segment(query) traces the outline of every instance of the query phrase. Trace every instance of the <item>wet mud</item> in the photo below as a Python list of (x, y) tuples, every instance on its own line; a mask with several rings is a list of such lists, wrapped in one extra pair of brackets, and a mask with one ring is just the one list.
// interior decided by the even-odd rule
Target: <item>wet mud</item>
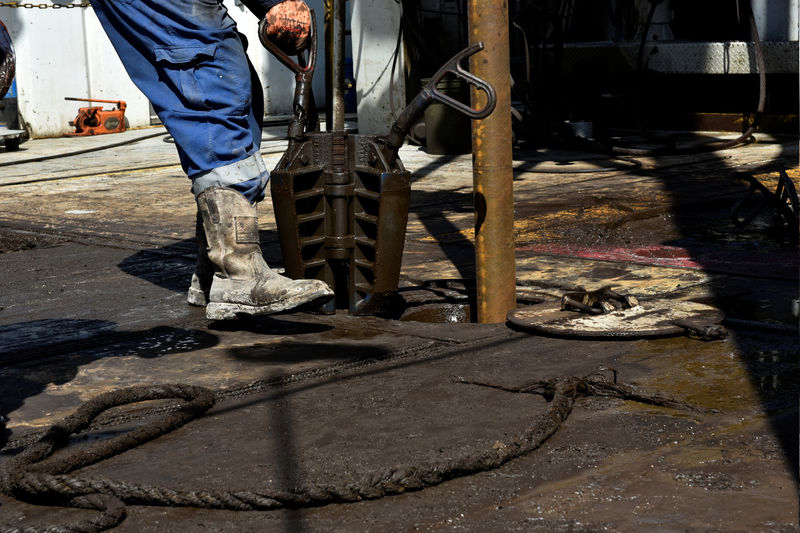
[(16, 232), (0, 231), (0, 253), (16, 252), (38, 248), (43, 248), (57, 245), (66, 241), (67, 239), (56, 236), (47, 235), (42, 233)]
[[(386, 356), (376, 362), (364, 348), (363, 363), (328, 374), (309, 374), (297, 380), (281, 381), (221, 400), (206, 416), (153, 442), (83, 470), (84, 474), (172, 488), (247, 491), (261, 487), (302, 489), (319, 484), (333, 486), (356, 483), (372, 473), (407, 467), (446, 463), (474, 450), (493, 449), (541, 416), (548, 406), (547, 399), (535, 394), (518, 394), (459, 382), (459, 377), (510, 386), (552, 376), (583, 375), (599, 367), (616, 367), (620, 378), (643, 390), (665, 394), (713, 412), (660, 408), (617, 399), (589, 398), (579, 400), (559, 431), (537, 450), (496, 469), (454, 479), (422, 491), (351, 504), (260, 512), (241, 512), (128, 506), (129, 516), (116, 531), (170, 531), (177, 527), (231, 531), (261, 528), (294, 531), (345, 531), (382, 529), (496, 531), (598, 531), (664, 530), (793, 531), (796, 518), (797, 484), (785, 462), (783, 438), (797, 443), (796, 411), (784, 402), (765, 414), (755, 408), (760, 389), (732, 379), (755, 354), (739, 354), (731, 342), (701, 344), (689, 339), (594, 344), (590, 351), (572, 342), (496, 332), (488, 339)], [(52, 509), (34, 519), (35, 507), (0, 499), (10, 518), (32, 525), (85, 516), (87, 512)], [(76, 447), (118, 434), (153, 416), (142, 410), (80, 438)], [(250, 361), (299, 357), (293, 344), (274, 347), (272, 356), (253, 351)], [(785, 399), (798, 393), (782, 390)], [(780, 357), (772, 370), (782, 370)], [(768, 429), (773, 421), (783, 430)]]

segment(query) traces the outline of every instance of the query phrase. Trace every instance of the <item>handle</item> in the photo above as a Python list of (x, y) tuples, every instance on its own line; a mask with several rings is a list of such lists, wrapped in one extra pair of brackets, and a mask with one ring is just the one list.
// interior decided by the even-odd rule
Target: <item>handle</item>
[[(306, 47), (297, 57), (297, 61), (293, 60), (272, 41), (266, 36), (266, 17), (259, 22), (258, 31), (259, 38), (263, 46), (269, 51), (283, 64), (298, 76), (301, 75), (313, 76), (316, 60), (317, 41), (315, 17), (313, 8), (310, 11), (311, 22), (309, 36), (306, 42)], [(302, 54), (308, 52), (308, 59), (306, 60)]]
[[(489, 83), (465, 70), (461, 64), (467, 58), (484, 49), (484, 43), (477, 42), (454, 56), (434, 74), (431, 80), (423, 90), (429, 92), (432, 98), (453, 108), (473, 119), (481, 119), (491, 114), (496, 105), (496, 94), (494, 89)], [(487, 104), (482, 108), (474, 108), (456, 100), (438, 91), (437, 84), (449, 73), (465, 81), (469, 84), (486, 93), (487, 97)]]
[[(467, 58), (484, 49), (483, 42), (478, 42), (461, 51), (445, 63), (434, 75), (431, 80), (403, 110), (392, 126), (386, 138), (382, 150), (384, 156), (390, 165), (394, 162), (397, 152), (402, 145), (409, 130), (413, 123), (434, 100), (438, 101), (464, 114), (473, 119), (481, 119), (491, 114), (495, 108), (497, 101), (495, 90), (489, 83), (468, 72), (461, 66), (461, 62)], [(473, 108), (439, 92), (436, 86), (448, 73), (464, 80), (469, 84), (486, 93), (487, 97), (487, 104), (482, 108)]]
[[(316, 21), (313, 8), (310, 12), (311, 22), (309, 36), (307, 40), (305, 49), (297, 55), (297, 61), (293, 60), (266, 36), (265, 26), (266, 18), (259, 23), (259, 38), (263, 46), (269, 51), (283, 64), (295, 74), (295, 93), (293, 105), (294, 117), (289, 126), (289, 148), (286, 152), (291, 152), (296, 144), (303, 141), (309, 128), (309, 121), (313, 130), (317, 127), (318, 119), (314, 105), (311, 87), (316, 61), (317, 42)], [(304, 57), (306, 52), (308, 57)]]
[(65, 97), (64, 100), (69, 101), (80, 101), (94, 103), (110, 103), (115, 104), (120, 107), (125, 106), (125, 101), (116, 100), (100, 99), (81, 98), (73, 97)]

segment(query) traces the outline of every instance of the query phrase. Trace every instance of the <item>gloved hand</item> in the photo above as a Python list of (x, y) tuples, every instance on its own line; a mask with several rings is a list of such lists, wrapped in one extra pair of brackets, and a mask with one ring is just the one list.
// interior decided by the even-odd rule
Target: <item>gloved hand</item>
[(261, 39), (265, 36), (289, 56), (297, 55), (304, 51), (311, 31), (311, 13), (309, 7), (301, 0), (285, 0), (268, 11), (264, 21), (259, 27), (259, 32), (265, 32)]

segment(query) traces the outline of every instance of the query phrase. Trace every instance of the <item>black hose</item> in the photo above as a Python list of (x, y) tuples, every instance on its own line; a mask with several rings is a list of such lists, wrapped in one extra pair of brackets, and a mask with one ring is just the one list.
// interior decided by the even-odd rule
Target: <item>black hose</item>
[[(50, 155), (12, 161), (0, 162), (0, 167), (10, 166), (43, 161), (86, 154), (127, 145), (164, 135), (164, 142), (174, 144), (174, 140), (168, 132), (160, 131), (160, 132), (133, 139), (129, 139), (115, 143), (79, 150)], [(280, 119), (262, 120), (262, 127), (284, 125), (289, 123), (288, 119), (278, 118)]]
[[(611, 153), (617, 155), (645, 156), (668, 155), (682, 155), (702, 153), (722, 150), (753, 142), (752, 136), (758, 126), (765, 107), (767, 86), (766, 85), (766, 70), (763, 50), (751, 4), (749, 11), (750, 26), (755, 49), (757, 69), (759, 74), (759, 97), (757, 109), (752, 124), (736, 139), (725, 141), (717, 141), (698, 146), (678, 148), (674, 147), (647, 149), (634, 148), (618, 146), (611, 146), (606, 149)], [(640, 44), (637, 68), (641, 74), (643, 66), (644, 47), (656, 7), (662, 0), (652, 2)]]
[[(133, 167), (110, 171), (106, 170), (88, 173), (84, 173), (69, 175), (63, 175), (40, 178), (36, 178), (5, 183), (0, 183), (0, 188), (13, 186), (72, 179), (89, 178), (98, 176), (102, 176), (110, 174), (117, 174), (135, 172), (146, 170), (154, 170), (180, 166), (177, 162), (174, 164), (162, 164)], [(270, 151), (262, 151), (260, 155), (268, 155), (283, 154), (285, 150), (274, 150)]]
[(86, 154), (135, 143), (144, 140), (160, 136), (167, 135), (164, 131), (159, 131), (158, 133), (147, 135), (142, 137), (138, 137), (134, 139), (129, 139), (115, 143), (67, 152), (42, 156), (19, 160), (0, 162), (0, 167), (10, 166), (36, 162), (40, 162), (60, 158)]

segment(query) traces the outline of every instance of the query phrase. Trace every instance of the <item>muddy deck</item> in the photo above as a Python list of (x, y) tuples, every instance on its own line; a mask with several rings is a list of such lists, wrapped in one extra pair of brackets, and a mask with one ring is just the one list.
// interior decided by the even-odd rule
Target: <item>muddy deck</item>
[[(194, 262), (194, 202), (169, 138), (158, 128), (97, 137), (29, 141), (13, 152), (0, 153), (0, 414), (7, 424), (0, 461), (6, 467), (51, 426), (91, 398), (130, 386), (179, 383), (210, 388), (217, 402), (210, 410), (163, 436), (70, 474), (73, 479), (103, 479), (118, 487), (153, 487), (179, 494), (261, 494), (263, 510), (214, 510), (125, 496), (127, 515), (117, 531), (798, 531), (798, 249), (775, 229), (769, 208), (743, 229), (733, 225), (729, 211), (748, 192), (748, 175), (774, 188), (782, 167), (798, 182), (796, 138), (760, 138), (761, 142), (731, 150), (691, 156), (609, 159), (596, 154), (524, 148), (515, 152), (517, 295), (521, 307), (549, 301), (565, 291), (609, 286), (640, 299), (689, 300), (708, 304), (724, 312), (725, 340), (705, 340), (689, 335), (621, 340), (539, 335), (504, 324), (484, 325), (469, 322), (474, 290), (474, 267), (471, 156), (437, 157), (409, 145), (399, 155), (412, 174), (412, 203), (396, 311), (380, 318), (298, 313), (227, 323), (213, 323), (184, 301)], [(540, 435), (555, 401), (540, 385), (527, 393), (513, 391), (553, 378), (612, 379), (613, 375), (647, 399), (676, 399), (677, 405), (661, 406), (619, 397), (577, 395), (550, 438)], [(119, 407), (100, 416), (59, 455), (91, 446), (175, 413), (174, 400)], [(98, 512), (40, 505), (0, 495), (0, 529), (63, 525), (98, 516)], [(269, 201), (260, 204), (262, 248), (271, 265), (282, 262)], [(263, 150), (271, 167), (285, 146), (281, 127), (266, 130)], [(346, 488), (355, 501), (341, 504)], [(425, 481), (407, 481), (421, 472)]]

